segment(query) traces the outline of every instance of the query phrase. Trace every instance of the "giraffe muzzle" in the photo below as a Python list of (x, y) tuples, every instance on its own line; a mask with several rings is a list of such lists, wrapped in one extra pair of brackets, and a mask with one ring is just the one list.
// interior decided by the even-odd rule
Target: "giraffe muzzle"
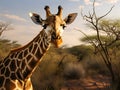
[(54, 47), (59, 48), (60, 47), (62, 43), (62, 39), (55, 39), (55, 41), (54, 39), (52, 43), (56, 46)]
[(51, 40), (54, 45), (58, 48), (59, 48), (62, 43), (62, 39), (60, 35), (56, 35), (54, 32), (51, 37)]

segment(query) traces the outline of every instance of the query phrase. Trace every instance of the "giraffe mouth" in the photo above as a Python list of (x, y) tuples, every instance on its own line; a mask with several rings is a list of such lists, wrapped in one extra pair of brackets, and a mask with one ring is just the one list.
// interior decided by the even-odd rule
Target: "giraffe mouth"
[(59, 48), (63, 42), (62, 39), (56, 39), (52, 40), (52, 43), (56, 46), (54, 47)]
[(59, 48), (61, 46), (62, 42), (62, 37), (60, 35), (56, 35), (55, 31), (54, 33), (53, 31), (51, 38), (51, 42), (56, 46), (54, 47)]

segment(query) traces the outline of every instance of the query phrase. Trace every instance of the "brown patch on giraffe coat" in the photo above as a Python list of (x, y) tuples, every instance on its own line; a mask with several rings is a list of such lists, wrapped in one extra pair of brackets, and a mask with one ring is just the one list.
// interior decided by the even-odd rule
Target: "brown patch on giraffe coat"
[(21, 66), (21, 69), (24, 69), (26, 65), (25, 60), (24, 58)]
[(10, 73), (10, 71), (8, 67), (6, 69), (5, 76), (8, 77), (9, 77)]
[(0, 68), (4, 67), (3, 66), (3, 63), (0, 63)]
[(10, 76), (12, 80), (13, 80), (17, 79), (16, 75), (14, 74), (16, 73), (11, 73), (11, 76)]
[(25, 71), (23, 73), (24, 78), (28, 78), (27, 77), (30, 73), (32, 70), (28, 69), (28, 66)]
[(15, 84), (8, 79), (6, 79), (5, 83), (6, 81), (5, 86), (6, 90), (12, 90), (16, 88)]
[(26, 57), (27, 61), (28, 63), (29, 61), (30, 60), (32, 56), (30, 55), (29, 55)]
[(15, 60), (12, 60), (10, 64), (10, 69), (11, 71), (15, 71), (17, 66), (16, 65)]
[(23, 52), (21, 51), (19, 55), (18, 53), (18, 58), (21, 59), (23, 58)]
[(37, 61), (33, 59), (32, 59), (29, 64), (30, 67), (33, 68), (34, 68), (37, 63)]
[(4, 62), (5, 67), (6, 66), (10, 63), (10, 59), (5, 59)]
[(21, 62), (21, 61), (16, 60), (17, 62), (16, 63), (18, 67), (19, 67), (19, 66)]
[(38, 59), (39, 59), (44, 55), (40, 52), (40, 48), (38, 48), (35, 55), (37, 58)]
[(4, 66), (1, 70), (1, 74), (4, 74), (5, 70), (5, 68)]
[(34, 54), (36, 50), (38, 45), (36, 43), (33, 47), (33, 49), (32, 53)]
[(44, 43), (41, 43), (40, 46), (40, 48), (42, 51), (41, 55), (43, 55), (44, 52), (45, 54), (47, 47), (46, 49)]
[(25, 58), (28, 53), (28, 50), (27, 48), (24, 52), (24, 56)]
[(33, 45), (32, 43), (29, 47), (29, 52), (32, 52), (32, 49)]
[(17, 57), (19, 54), (19, 52), (16, 52), (14, 58), (18, 58)]
[(0, 87), (4, 86), (3, 85), (4, 80), (4, 76), (0, 76)]
[(12, 53), (10, 57), (10, 58), (14, 58), (14, 54), (16, 53)]
[(21, 81), (23, 78), (21, 74), (22, 72), (19, 68), (16, 73), (17, 76)]

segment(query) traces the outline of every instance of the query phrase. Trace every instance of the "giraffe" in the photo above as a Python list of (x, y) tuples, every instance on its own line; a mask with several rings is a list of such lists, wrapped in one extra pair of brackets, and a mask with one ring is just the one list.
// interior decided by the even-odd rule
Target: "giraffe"
[(77, 15), (77, 13), (72, 13), (68, 15), (65, 19), (62, 18), (62, 14), (63, 8), (60, 6), (58, 6), (58, 13), (56, 14), (51, 14), (49, 6), (45, 6), (46, 15), (46, 19), (44, 21), (38, 14), (34, 13), (29, 13), (30, 16), (33, 22), (36, 24), (43, 26), (43, 28), (35, 38), (30, 42), (24, 46), (20, 47), (16, 49), (11, 50), (7, 57), (0, 63), (0, 90), (33, 90), (33, 87), (31, 81), (31, 76), (36, 68), (38, 66), (46, 52), (49, 48), (50, 44), (52, 44), (56, 47), (59, 48), (62, 43), (62, 36), (63, 30), (67, 24), (71, 24), (73, 22)]

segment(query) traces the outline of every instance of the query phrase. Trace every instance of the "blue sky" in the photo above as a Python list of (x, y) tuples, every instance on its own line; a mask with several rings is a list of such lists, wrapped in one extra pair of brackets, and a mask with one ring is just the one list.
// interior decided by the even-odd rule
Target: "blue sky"
[[(6, 38), (12, 40), (16, 40), (19, 42), (17, 43), (26, 44), (30, 41), (38, 34), (41, 29), (41, 26), (35, 25), (31, 20), (28, 15), (29, 12), (34, 12), (40, 14), (43, 19), (45, 19), (45, 14), (44, 7), (45, 5), (49, 5), (52, 13), (57, 13), (58, 8), (57, 10), (58, 5), (61, 5), (63, 8), (63, 16), (65, 17), (70, 13), (74, 13), (74, 12), (78, 13), (78, 15), (76, 19), (72, 24), (67, 27), (63, 35), (64, 43), (65, 46), (66, 44), (69, 46), (76, 45), (80, 44), (79, 38), (81, 38), (82, 34), (74, 29), (74, 28), (78, 28), (86, 33), (93, 33), (84, 25), (85, 23), (85, 21), (83, 21), (81, 16), (80, 13), (81, 8), (82, 8), (84, 13), (87, 13), (90, 9), (91, 11), (92, 1), (94, 0), (0, 0), (0, 21), (9, 22), (14, 29), (14, 30), (7, 31), (3, 33), (2, 38)], [(114, 5), (116, 5), (115, 6), (110, 14), (109, 16), (108, 14), (108, 18), (120, 18), (120, 0), (96, 0), (96, 11), (98, 15), (102, 15), (106, 12)]]

